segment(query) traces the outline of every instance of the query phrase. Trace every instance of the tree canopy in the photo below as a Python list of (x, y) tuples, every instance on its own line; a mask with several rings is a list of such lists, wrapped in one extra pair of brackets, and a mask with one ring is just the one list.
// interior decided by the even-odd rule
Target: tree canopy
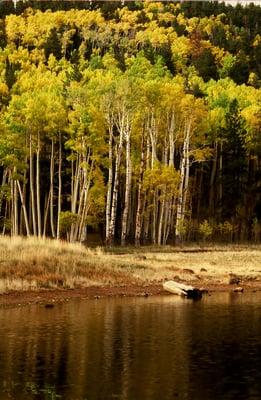
[(215, 240), (261, 240), (261, 7), (252, 5), (244, 7), (204, 2), (167, 3), (145, 2), (125, 3), (43, 2), (18, 2), (15, 10), (10, 3), (1, 3), (0, 12), (0, 229), (3, 234), (48, 236), (75, 241), (88, 241), (90, 233), (99, 232), (104, 243), (164, 244), (201, 238), (205, 231)]

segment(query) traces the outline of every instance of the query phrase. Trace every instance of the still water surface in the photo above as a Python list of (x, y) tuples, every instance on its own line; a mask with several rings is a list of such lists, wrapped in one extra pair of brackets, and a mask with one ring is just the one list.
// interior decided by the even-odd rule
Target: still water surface
[(261, 399), (261, 293), (239, 294), (215, 294), (195, 302), (172, 296), (157, 298), (116, 299), (73, 301), (47, 309), (41, 306), (30, 306), (21, 308), (0, 310), (0, 400), (42, 400), (94, 400), (99, 399), (158, 400), (181, 399), (198, 400), (233, 399)]

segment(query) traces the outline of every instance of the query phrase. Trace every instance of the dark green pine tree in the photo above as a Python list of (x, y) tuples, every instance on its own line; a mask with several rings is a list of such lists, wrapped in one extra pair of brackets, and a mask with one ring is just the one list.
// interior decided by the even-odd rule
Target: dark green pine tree
[(58, 34), (56, 29), (52, 29), (48, 37), (44, 46), (45, 56), (47, 60), (52, 53), (56, 58), (58, 60), (60, 60), (62, 57), (61, 44), (60, 38)]
[(244, 193), (246, 188), (247, 178), (247, 161), (245, 143), (246, 131), (244, 127), (244, 120), (240, 114), (240, 112), (237, 99), (234, 99), (230, 105), (226, 117), (226, 127), (223, 131), (223, 151), (222, 149), (223, 157), (222, 182), (223, 191), (222, 206), (222, 215), (224, 219), (230, 219), (234, 216), (237, 216), (239, 208), (243, 205), (244, 197)]

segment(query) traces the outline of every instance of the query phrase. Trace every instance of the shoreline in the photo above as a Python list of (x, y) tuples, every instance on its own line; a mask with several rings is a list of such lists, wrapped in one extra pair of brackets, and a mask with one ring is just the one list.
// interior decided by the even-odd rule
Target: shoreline
[(171, 280), (211, 291), (232, 291), (237, 287), (242, 287), (245, 291), (254, 290), (261, 290), (261, 271), (260, 267), (261, 253), (261, 246), (249, 247), (232, 246), (219, 248), (213, 246), (207, 249), (198, 249), (192, 246), (187, 248), (161, 247), (136, 248), (128, 247), (121, 249), (111, 249), (110, 253), (106, 248), (89, 248), (80, 244), (72, 244), (54, 240), (30, 238), (12, 238), (0, 237), (0, 307), (33, 304), (43, 304), (67, 301), (71, 299), (95, 299), (113, 297), (121, 297), (163, 295), (167, 295), (162, 286), (163, 282)]
[[(0, 309), (18, 307), (32, 305), (40, 305), (49, 307), (76, 299), (81, 300), (95, 300), (112, 298), (135, 297), (166, 296), (170, 295), (175, 296), (163, 289), (162, 284), (153, 284), (149, 285), (134, 285), (109, 287), (103, 286), (92, 286), (84, 288), (74, 289), (47, 289), (23, 291), (12, 291), (0, 294)], [(207, 296), (218, 292), (231, 293), (235, 293), (236, 285), (222, 284), (214, 284), (203, 285), (199, 287), (206, 290)], [(240, 285), (243, 289), (243, 293), (236, 293), (242, 295), (245, 292), (256, 292), (261, 291), (261, 282), (255, 282), (255, 284)]]

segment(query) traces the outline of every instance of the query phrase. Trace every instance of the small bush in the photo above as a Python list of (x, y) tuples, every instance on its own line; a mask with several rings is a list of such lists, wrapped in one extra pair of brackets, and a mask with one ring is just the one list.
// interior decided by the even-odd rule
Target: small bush
[(213, 228), (206, 219), (199, 225), (199, 232), (203, 239), (203, 241), (205, 241), (211, 237), (213, 233)]

